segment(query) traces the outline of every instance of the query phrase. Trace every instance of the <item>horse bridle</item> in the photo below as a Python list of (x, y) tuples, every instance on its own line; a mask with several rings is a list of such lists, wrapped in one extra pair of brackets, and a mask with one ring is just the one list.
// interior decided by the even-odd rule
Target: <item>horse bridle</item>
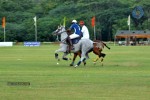
[[(60, 27), (62, 28), (58, 28), (55, 32), (57, 36), (58, 34), (58, 33), (61, 29), (62, 30), (63, 27)], [(67, 44), (66, 41), (67, 38), (66, 38), (61, 41), (62, 43)], [(66, 30), (59, 33), (60, 34), (62, 34), (64, 32), (68, 32)]]

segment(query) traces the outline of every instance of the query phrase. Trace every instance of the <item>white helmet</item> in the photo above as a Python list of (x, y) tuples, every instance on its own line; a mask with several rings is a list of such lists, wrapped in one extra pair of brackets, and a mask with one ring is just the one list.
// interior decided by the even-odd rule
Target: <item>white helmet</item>
[(77, 21), (76, 20), (72, 20), (72, 23), (77, 23)]

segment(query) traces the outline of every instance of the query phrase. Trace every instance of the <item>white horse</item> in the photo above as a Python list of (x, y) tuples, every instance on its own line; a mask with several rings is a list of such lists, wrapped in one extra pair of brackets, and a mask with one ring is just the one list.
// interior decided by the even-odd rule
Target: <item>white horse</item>
[[(75, 52), (81, 51), (81, 56), (80, 61), (73, 67), (76, 67), (80, 65), (80, 63), (85, 61), (86, 59), (87, 57), (88, 59), (87, 54), (88, 52), (93, 49), (93, 41), (92, 41), (89, 39), (80, 39), (78, 43), (74, 44), (73, 45), (75, 49), (70, 51), (73, 53), (77, 53)], [(63, 59), (65, 60), (69, 59), (65, 57), (68, 55), (67, 49), (68, 45), (66, 42), (66, 38), (67, 40), (68, 35), (64, 26), (59, 26), (57, 30), (53, 32), (53, 34), (60, 35), (61, 35), (61, 38), (60, 49), (56, 50), (55, 53), (55, 58), (59, 60), (58, 56), (58, 52), (64, 52)]]

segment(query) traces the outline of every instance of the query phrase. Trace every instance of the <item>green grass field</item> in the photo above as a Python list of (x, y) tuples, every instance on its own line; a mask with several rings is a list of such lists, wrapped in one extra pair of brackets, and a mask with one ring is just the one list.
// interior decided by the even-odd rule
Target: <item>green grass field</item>
[[(95, 66), (92, 61), (96, 57), (92, 52), (90, 55), (90, 59), (87, 60), (87, 65), (84, 67), (82, 63), (78, 68), (70, 67), (69, 65), (72, 61), (65, 61), (61, 60), (59, 65), (55, 64), (58, 62), (54, 58), (54, 51), (60, 46), (50, 44), (52, 45), (43, 45), (39, 47), (30, 47), (18, 46), (16, 45), (12, 47), (0, 47), (0, 100), (150, 100), (150, 46), (110, 46), (111, 50), (104, 49), (104, 51), (107, 55), (104, 61), (104, 66), (101, 66), (101, 63), (97, 62)], [(15, 83), (16, 82), (29, 82), (31, 85), (8, 85), (9, 82)], [(68, 55), (69, 58), (73, 56)], [(59, 54), (62, 55), (62, 53)]]

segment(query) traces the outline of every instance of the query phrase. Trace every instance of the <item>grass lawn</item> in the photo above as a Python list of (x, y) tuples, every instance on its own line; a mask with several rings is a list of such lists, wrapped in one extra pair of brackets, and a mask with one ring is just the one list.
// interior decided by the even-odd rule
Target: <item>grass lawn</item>
[[(101, 66), (101, 63), (97, 62), (94, 66), (92, 60), (97, 57), (92, 53), (90, 53), (90, 59), (87, 60), (87, 65), (83, 67), (83, 63), (82, 65), (76, 68), (68, 66), (72, 61), (65, 61), (61, 60), (59, 65), (56, 64), (57, 62), (54, 57), (54, 51), (59, 48), (59, 45), (43, 45), (39, 47), (25, 47), (20, 45), (16, 45), (12, 47), (0, 47), (0, 100), (150, 100), (150, 46), (111, 46), (111, 51), (105, 48), (103, 52), (107, 54), (106, 58), (104, 60), (104, 66)], [(29, 85), (18, 84), (22, 83), (27, 82), (31, 84)], [(17, 85), (9, 84), (10, 83), (17, 83)], [(79, 59), (79, 57), (76, 61), (76, 64)], [(68, 55), (69, 58), (73, 56)], [(62, 53), (59, 54), (62, 55)]]

